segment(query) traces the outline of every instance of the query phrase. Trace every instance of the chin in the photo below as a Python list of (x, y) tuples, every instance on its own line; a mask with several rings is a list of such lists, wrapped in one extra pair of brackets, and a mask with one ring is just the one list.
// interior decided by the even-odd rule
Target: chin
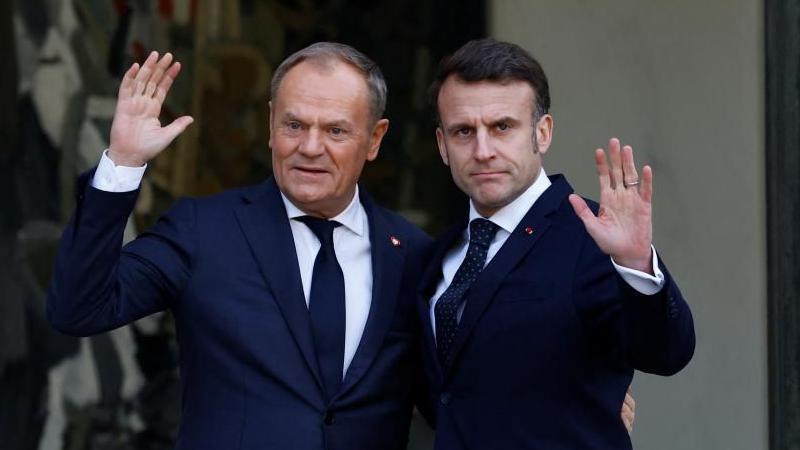
[(499, 207), (503, 205), (508, 203), (509, 196), (502, 193), (498, 193), (494, 192), (490, 193), (482, 192), (471, 198), (479, 199), (480, 203), (487, 206), (494, 208)]
[(493, 211), (493, 213), (506, 206), (514, 200), (506, 195), (502, 197), (485, 197), (480, 199), (480, 203), (476, 202), (476, 206), (479, 204), (482, 209), (489, 210)]
[(286, 193), (289, 198), (298, 203), (304, 203), (306, 204), (315, 202), (320, 200), (325, 197), (321, 192), (314, 190), (307, 190), (302, 188), (300, 189), (287, 189), (285, 193)]

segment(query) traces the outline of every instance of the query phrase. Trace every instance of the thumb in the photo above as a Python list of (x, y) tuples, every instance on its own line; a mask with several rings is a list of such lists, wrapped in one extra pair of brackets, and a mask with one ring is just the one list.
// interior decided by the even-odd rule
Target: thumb
[(183, 116), (176, 119), (171, 123), (167, 126), (163, 128), (163, 131), (168, 143), (167, 145), (170, 143), (179, 135), (191, 124), (193, 123), (193, 118), (190, 116)]
[(582, 221), (587, 230), (590, 234), (596, 223), (597, 219), (583, 198), (575, 194), (571, 194), (569, 197), (569, 201), (576, 214)]

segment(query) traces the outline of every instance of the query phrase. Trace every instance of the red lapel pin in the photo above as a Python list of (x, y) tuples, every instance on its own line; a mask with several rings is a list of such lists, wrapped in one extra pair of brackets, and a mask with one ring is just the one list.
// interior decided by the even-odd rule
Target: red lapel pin
[(392, 235), (392, 236), (389, 237), (391, 244), (395, 247), (399, 247), (401, 243), (399, 239)]
[(535, 230), (531, 227), (526, 227), (524, 230), (527, 235), (532, 235), (534, 231)]

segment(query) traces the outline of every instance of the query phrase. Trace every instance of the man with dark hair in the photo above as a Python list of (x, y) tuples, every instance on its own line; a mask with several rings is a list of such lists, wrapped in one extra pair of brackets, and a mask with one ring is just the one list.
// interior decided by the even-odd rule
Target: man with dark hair
[(640, 179), (629, 145), (621, 149), (618, 139), (609, 140), (609, 161), (603, 148), (595, 152), (602, 197), (599, 206), (574, 195), (563, 175), (547, 176), (540, 160), (551, 144), (553, 127), (547, 78), (537, 61), (515, 44), (487, 39), (469, 42), (443, 62), (431, 92), (440, 122), (436, 133), (441, 159), (449, 166), (455, 183), (470, 197), (469, 217), (439, 239), (423, 279), (419, 305), (425, 328), (425, 370), (432, 386), (432, 400), (438, 403), (436, 449), (619, 449), (631, 447), (629, 436), (619, 419), (619, 408), (635, 369), (662, 375), (673, 375), (687, 364), (695, 350), (692, 316), (677, 287), (652, 247), (652, 168), (644, 166)]
[(107, 331), (166, 308), (174, 313), (180, 350), (180, 371), (183, 385), (182, 418), (177, 449), (287, 449), (300, 450), (405, 449), (412, 410), (419, 387), (419, 323), (414, 302), (421, 268), (431, 239), (404, 219), (375, 205), (357, 183), (364, 164), (375, 159), (389, 122), (382, 118), (387, 89), (379, 68), (363, 54), (343, 44), (318, 43), (297, 52), (277, 68), (272, 86), (269, 123), (274, 176), (256, 186), (226, 192), (209, 198), (180, 200), (154, 227), (120, 250), (123, 228), (136, 200), (144, 167), (193, 121), (185, 116), (164, 127), (158, 122), (160, 108), (181, 66), (168, 53), (160, 58), (154, 51), (141, 66), (133, 64), (121, 82), (109, 145), (96, 170), (80, 179), (76, 210), (63, 236), (48, 300), (48, 316), (54, 327), (68, 334), (83, 336)]

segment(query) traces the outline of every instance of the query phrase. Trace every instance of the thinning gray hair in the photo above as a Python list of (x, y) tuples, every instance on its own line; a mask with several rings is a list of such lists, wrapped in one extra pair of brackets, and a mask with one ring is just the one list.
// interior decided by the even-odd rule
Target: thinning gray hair
[(318, 42), (302, 49), (287, 57), (276, 69), (271, 80), (270, 92), (271, 98), (275, 99), (282, 80), (291, 68), (304, 61), (315, 61), (324, 63), (334, 59), (349, 64), (363, 74), (368, 88), (370, 99), (370, 112), (374, 123), (383, 116), (385, 110), (387, 93), (386, 82), (380, 69), (375, 62), (354, 48), (344, 44), (332, 42)]

